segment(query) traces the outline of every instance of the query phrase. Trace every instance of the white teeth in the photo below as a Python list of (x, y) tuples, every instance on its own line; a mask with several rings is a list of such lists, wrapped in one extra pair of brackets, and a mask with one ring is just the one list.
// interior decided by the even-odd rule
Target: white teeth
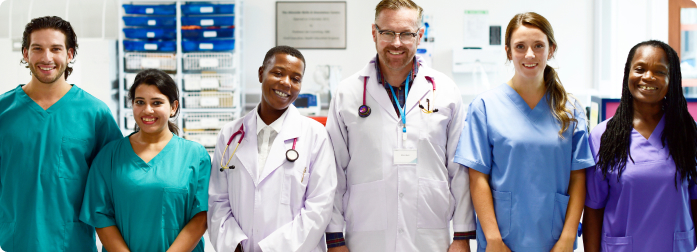
[(398, 55), (404, 53), (402, 52), (397, 52), (389, 51), (387, 52), (393, 55)]
[(141, 119), (145, 122), (153, 122), (157, 119), (153, 118), (143, 118)]
[(290, 95), (288, 94), (286, 94), (282, 92), (278, 91), (274, 91), (276, 94), (282, 97), (286, 97)]
[(533, 67), (537, 65), (537, 63), (533, 63), (535, 64), (522, 64), (526, 67)]
[(54, 69), (53, 67), (49, 68), (38, 67), (41, 68), (39, 69), (46, 71)]
[(656, 87), (640, 86), (638, 87), (642, 90), (655, 90), (658, 88)]

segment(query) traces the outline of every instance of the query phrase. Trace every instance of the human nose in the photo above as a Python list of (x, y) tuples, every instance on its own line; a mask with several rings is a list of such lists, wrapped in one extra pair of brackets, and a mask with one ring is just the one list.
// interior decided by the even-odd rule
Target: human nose
[(395, 47), (399, 47), (400, 45), (405, 44), (401, 41), (400, 34), (395, 34), (394, 37), (390, 43), (391, 45)]
[(531, 47), (529, 47), (526, 52), (526, 53), (525, 57), (530, 59), (535, 58), (535, 57), (534, 53)]
[(647, 71), (642, 75), (642, 79), (644, 79), (648, 81), (651, 81), (656, 80), (654, 73), (651, 71)]

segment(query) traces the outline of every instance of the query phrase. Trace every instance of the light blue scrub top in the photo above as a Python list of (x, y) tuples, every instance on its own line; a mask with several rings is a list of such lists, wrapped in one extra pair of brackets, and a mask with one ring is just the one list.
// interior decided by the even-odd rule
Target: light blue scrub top
[[(567, 102), (567, 106), (573, 113), (579, 123), (571, 123), (570, 127), (563, 133), (563, 139), (558, 136), (561, 125), (553, 115), (544, 96), (532, 110), (518, 93), (506, 84), (479, 95), (470, 105), (455, 157), (456, 162), (490, 176), (489, 183), (492, 190), (494, 208), (500, 232), (505, 244), (514, 251), (550, 251), (560, 236), (564, 222), (569, 199), (568, 190), (571, 171), (587, 168), (595, 164), (589, 148), (585, 114), (581, 105), (575, 103), (576, 109)], [(478, 251), (484, 251), (487, 243), (479, 221), (477, 221), (477, 237)]]
[[(116, 225), (131, 251), (166, 251), (189, 221), (198, 213), (208, 209), (208, 187), (211, 167), (210, 156), (202, 145), (179, 137), (175, 135), (160, 152), (147, 164), (134, 152), (128, 137), (109, 143), (95, 158), (87, 182), (80, 218), (84, 222), (99, 228)], [(204, 242), (202, 238), (193, 251), (204, 252)]]
[(25, 93), (21, 85), (16, 88), (0, 96), (0, 248), (6, 252), (23, 251), (96, 251), (94, 228), (79, 221), (78, 217), (90, 164), (101, 148), (109, 142), (123, 137), (107, 105), (74, 85), (63, 97), (45, 111)]

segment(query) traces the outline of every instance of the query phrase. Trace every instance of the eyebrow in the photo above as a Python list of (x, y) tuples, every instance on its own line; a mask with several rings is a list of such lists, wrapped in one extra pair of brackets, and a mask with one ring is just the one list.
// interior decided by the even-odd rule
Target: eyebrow
[[(57, 47), (64, 48), (64, 45), (60, 44), (54, 44), (49, 46), (50, 47)], [(31, 44), (30, 47), (41, 47), (41, 45), (37, 44)]]
[[(151, 99), (153, 100), (164, 100), (163, 98), (155, 97), (153, 98)], [(135, 97), (134, 100), (136, 100), (140, 99), (145, 100), (145, 98), (143, 97)]]

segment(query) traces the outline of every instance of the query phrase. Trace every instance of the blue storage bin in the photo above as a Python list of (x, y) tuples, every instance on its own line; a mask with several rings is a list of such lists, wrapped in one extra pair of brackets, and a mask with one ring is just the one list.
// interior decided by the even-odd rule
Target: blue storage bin
[(235, 40), (233, 39), (222, 39), (220, 40), (186, 40), (182, 41), (182, 50), (185, 52), (210, 51), (227, 51), (234, 50), (234, 46)]
[(123, 7), (127, 15), (128, 14), (132, 14), (149, 15), (149, 14), (156, 15), (176, 15), (176, 5), (172, 4), (173, 5), (139, 5), (123, 4)]
[(208, 29), (186, 30), (182, 30), (182, 37), (189, 39), (196, 39), (219, 38), (234, 38), (234, 29), (229, 29)]
[(125, 16), (123, 18), (126, 26), (142, 26), (146, 27), (150, 26), (167, 27), (176, 27), (176, 17), (172, 16), (173, 17), (145, 17), (141, 16), (137, 17)]
[(196, 26), (234, 26), (234, 16), (195, 16), (193, 17), (182, 17), (182, 25), (185, 26), (193, 25)]
[(124, 28), (123, 31), (126, 38), (135, 39), (176, 39), (176, 29), (167, 29), (145, 28)]
[(168, 52), (172, 52), (176, 51), (176, 41), (169, 41), (165, 40), (161, 41), (148, 41), (128, 40), (124, 40), (124, 49), (127, 51), (151, 51)]
[(203, 4), (187, 4), (181, 6), (182, 13), (186, 15), (217, 14), (234, 14), (234, 4), (215, 4), (205, 3)]

